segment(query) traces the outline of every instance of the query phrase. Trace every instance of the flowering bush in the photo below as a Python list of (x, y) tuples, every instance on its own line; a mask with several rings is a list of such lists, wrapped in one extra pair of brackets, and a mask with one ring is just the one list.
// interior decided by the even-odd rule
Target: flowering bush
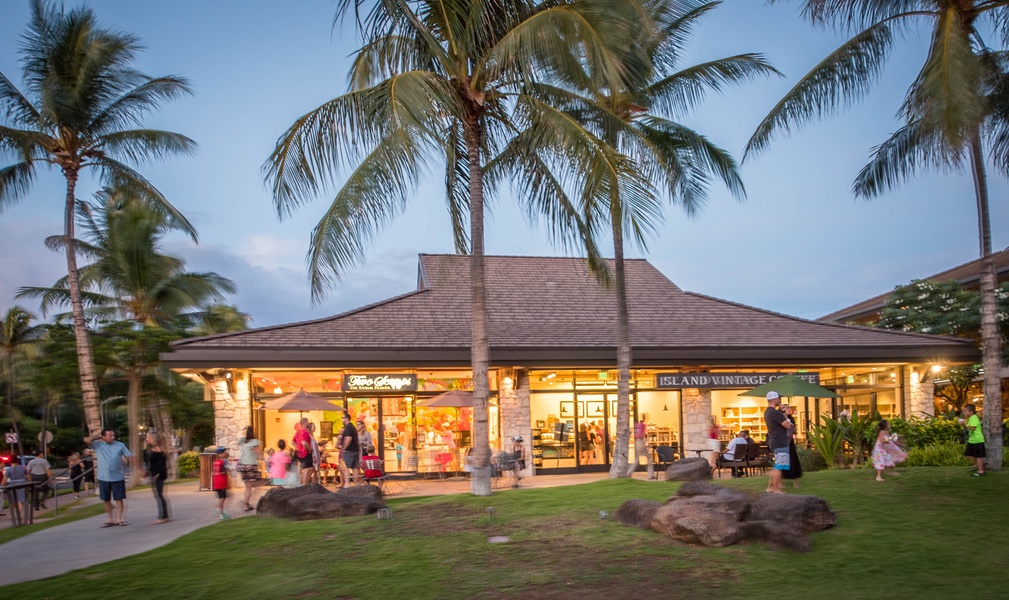
[(197, 452), (189, 451), (179, 455), (177, 461), (177, 472), (180, 477), (188, 477), (197, 476), (200, 468), (199, 455)]

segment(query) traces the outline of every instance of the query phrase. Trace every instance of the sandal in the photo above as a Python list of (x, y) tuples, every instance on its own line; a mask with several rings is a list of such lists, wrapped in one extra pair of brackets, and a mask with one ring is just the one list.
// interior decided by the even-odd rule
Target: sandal
[(113, 527), (117, 525), (117, 523), (107, 522), (105, 522), (99, 527), (104, 528)]
[(245, 509), (246, 513), (247, 512), (255, 510), (255, 507), (251, 505), (247, 505), (247, 506)]
[(119, 521), (119, 522), (115, 524), (118, 526), (127, 526), (130, 524), (126, 521)]

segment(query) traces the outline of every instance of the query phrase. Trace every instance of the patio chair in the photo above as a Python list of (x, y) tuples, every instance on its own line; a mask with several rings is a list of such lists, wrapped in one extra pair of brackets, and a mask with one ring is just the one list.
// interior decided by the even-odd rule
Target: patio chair
[(416, 454), (412, 454), (404, 458), (403, 465), (405, 470), (394, 472), (386, 472), (384, 479), (385, 483), (383, 491), (385, 495), (389, 495), (411, 493), (415, 493), (420, 490), (413, 484), (418, 478), (418, 460)]
[(748, 466), (747, 455), (750, 444), (739, 444), (734, 449), (731, 457), (727, 458), (724, 453), (719, 453), (716, 458), (716, 468), (719, 478), (721, 477), (721, 469), (726, 468), (730, 468), (734, 476), (741, 472), (745, 472)]
[(747, 447), (747, 468), (750, 472), (758, 468), (762, 474), (772, 466), (771, 454), (766, 444), (761, 443), (759, 444), (749, 444)]
[(664, 472), (671, 464), (677, 460), (678, 455), (675, 449), (671, 446), (663, 446), (661, 445), (656, 447), (655, 451), (657, 460), (655, 466), (656, 472), (660, 471)]
[(363, 476), (363, 480), (368, 483), (377, 483), (380, 488), (383, 488), (387, 475), (384, 470), (384, 461), (377, 458), (364, 459), (362, 466), (365, 473), (372, 472), (372, 473), (376, 472), (381, 473), (381, 476), (375, 477), (376, 476), (369, 477), (365, 475)]

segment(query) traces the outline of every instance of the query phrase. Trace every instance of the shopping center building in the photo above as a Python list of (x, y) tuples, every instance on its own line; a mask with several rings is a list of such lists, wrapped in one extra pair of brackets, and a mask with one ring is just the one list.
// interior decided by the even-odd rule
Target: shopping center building
[[(472, 407), (462, 406), (425, 407), (418, 404), (450, 389), (472, 390), (470, 363), (470, 264), (468, 255), (420, 255), (417, 290), (329, 318), (178, 341), (162, 358), (171, 369), (206, 383), (206, 399), (214, 403), (217, 443), (233, 446), (250, 423), (268, 448), (291, 438), (295, 421), (303, 414), (318, 424), (317, 437), (327, 441), (340, 432), (340, 411), (282, 412), (262, 409), (263, 403), (301, 389), (330, 400), (367, 424), (390, 471), (415, 455), (422, 470), (461, 471), (470, 442)], [(676, 446), (682, 453), (704, 447), (711, 419), (726, 440), (742, 428), (762, 438), (764, 400), (739, 394), (784, 374), (795, 374), (836, 392), (838, 399), (794, 398), (800, 435), (822, 415), (835, 416), (844, 408), (890, 416), (921, 416), (933, 413), (932, 368), (980, 360), (973, 341), (810, 321), (681, 290), (644, 259), (626, 261), (632, 352), (631, 417), (645, 418), (651, 444)], [(516, 434), (524, 437), (536, 473), (607, 470), (616, 427), (617, 383), (616, 359), (617, 311), (615, 295), (590, 274), (583, 258), (485, 257), (491, 356), (490, 439), (495, 449)], [(583, 444), (582, 429), (597, 433), (598, 444)]]

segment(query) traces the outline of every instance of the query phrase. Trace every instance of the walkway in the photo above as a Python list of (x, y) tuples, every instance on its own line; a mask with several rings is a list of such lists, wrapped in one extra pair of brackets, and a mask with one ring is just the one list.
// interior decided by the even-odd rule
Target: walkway
[[(215, 495), (209, 491), (198, 491), (198, 481), (187, 482), (165, 486), (172, 520), (166, 524), (152, 525), (157, 516), (153, 496), (148, 488), (128, 492), (127, 516), (130, 526), (101, 528), (106, 519), (104, 514), (59, 525), (21, 537), (2, 545), (4, 567), (0, 571), (0, 586), (49, 577), (155, 549), (199, 528), (219, 522)], [(545, 475), (523, 479), (522, 488), (557, 487), (591, 482), (607, 478), (606, 472), (567, 475)], [(468, 492), (469, 481), (461, 479), (440, 481), (416, 481), (417, 495), (438, 495)], [(227, 506), (229, 514), (234, 518), (250, 516), (255, 513), (241, 511), (241, 488), (231, 490)], [(95, 496), (82, 498), (76, 507), (101, 504)], [(70, 496), (61, 496), (61, 514), (64, 510)], [(2, 527), (10, 527), (9, 517), (1, 517)], [(642, 469), (635, 477), (643, 479), (645, 475)], [(254, 502), (263, 492), (257, 491)], [(36, 522), (45, 522), (44, 516)]]

